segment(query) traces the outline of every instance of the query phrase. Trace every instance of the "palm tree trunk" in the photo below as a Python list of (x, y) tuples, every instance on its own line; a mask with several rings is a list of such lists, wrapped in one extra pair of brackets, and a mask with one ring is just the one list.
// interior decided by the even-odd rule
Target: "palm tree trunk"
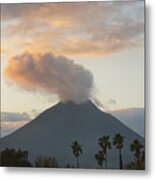
[(121, 149), (119, 149), (119, 169), (123, 169), (123, 165), (122, 158)]
[(79, 168), (80, 167), (79, 162), (79, 158), (77, 156), (77, 168)]
[(107, 152), (105, 150), (105, 168), (108, 169), (107, 156)]
[(100, 165), (101, 169), (103, 169), (103, 163)]
[(137, 157), (136, 163), (137, 169), (140, 169), (140, 153), (139, 148), (136, 153), (136, 159)]
[(108, 169), (107, 157), (105, 157), (105, 168)]
[(139, 168), (140, 170), (140, 157), (138, 155), (137, 160), (136, 164), (138, 170)]

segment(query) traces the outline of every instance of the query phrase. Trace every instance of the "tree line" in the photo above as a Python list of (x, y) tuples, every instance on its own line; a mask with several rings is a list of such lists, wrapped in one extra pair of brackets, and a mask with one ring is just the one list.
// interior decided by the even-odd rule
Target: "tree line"
[[(122, 150), (124, 146), (123, 144), (124, 142), (124, 138), (126, 138), (119, 133), (117, 133), (113, 138), (112, 142), (110, 142), (110, 136), (103, 135), (103, 136), (98, 139), (98, 143), (100, 148), (96, 153), (94, 156), (95, 159), (100, 168), (103, 169), (103, 163), (105, 163), (105, 169), (108, 169), (108, 158), (107, 151), (112, 148), (112, 143), (118, 151), (118, 155), (119, 163), (118, 168), (121, 169), (145, 169), (145, 153), (143, 149), (144, 147), (138, 139), (133, 140), (133, 141), (130, 145), (130, 151), (134, 153), (134, 160), (129, 162), (126, 166), (123, 166), (123, 163)], [(77, 162), (77, 168), (79, 168), (79, 155), (83, 153), (82, 146), (78, 141), (74, 141), (71, 146), (72, 150), (73, 153), (76, 158)]]
[[(119, 161), (118, 168), (121, 169), (145, 169), (145, 153), (143, 149), (144, 147), (138, 139), (133, 140), (133, 141), (130, 145), (130, 151), (134, 153), (134, 159), (127, 164), (125, 166), (123, 163), (122, 150), (124, 146), (124, 139), (125, 139), (121, 134), (117, 133), (112, 139), (112, 143), (110, 140), (110, 136), (104, 135), (98, 139), (99, 150), (94, 155), (96, 162), (101, 169), (106, 168), (104, 169), (108, 169), (108, 150), (112, 149), (112, 144), (118, 151), (118, 157)], [(1, 162), (1, 166), (20, 167), (43, 167), (56, 168), (60, 167), (57, 160), (56, 159), (52, 157), (40, 156), (36, 157), (36, 158), (33, 163), (29, 161), (28, 156), (28, 151), (24, 151), (20, 149), (16, 150), (13, 147), (12, 149), (6, 148), (5, 150), (1, 151), (0, 156)], [(76, 159), (76, 168), (81, 168), (80, 167), (80, 156), (83, 152), (83, 146), (78, 140), (74, 140), (76, 141), (73, 141), (70, 147), (71, 147), (72, 152)], [(73, 165), (68, 164), (63, 168), (75, 168)]]

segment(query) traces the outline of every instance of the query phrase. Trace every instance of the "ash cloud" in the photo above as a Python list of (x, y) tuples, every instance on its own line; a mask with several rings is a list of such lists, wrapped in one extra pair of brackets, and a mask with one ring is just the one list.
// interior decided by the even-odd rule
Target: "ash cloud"
[(42, 92), (45, 91), (49, 93), (56, 94), (58, 95), (61, 101), (72, 101), (76, 103), (82, 103), (89, 99), (91, 95), (91, 93), (93, 86), (93, 77), (90, 71), (86, 70), (83, 66), (76, 64), (71, 60), (63, 56), (55, 56), (51, 53), (39, 54), (32, 54), (28, 52), (25, 52), (21, 54), (13, 57), (9, 59), (7, 64), (4, 70), (4, 74), (7, 79), (12, 82), (19, 86), (28, 91), (38, 91)]

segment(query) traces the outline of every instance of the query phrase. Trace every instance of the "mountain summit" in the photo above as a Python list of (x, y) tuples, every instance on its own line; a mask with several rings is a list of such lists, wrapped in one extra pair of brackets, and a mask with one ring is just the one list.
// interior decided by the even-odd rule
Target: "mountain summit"
[[(89, 99), (88, 101), (82, 104), (76, 104), (70, 101), (65, 103), (60, 102), (56, 105), (48, 109), (43, 112), (37, 117), (29, 123), (24, 126), (13, 133), (1, 139), (1, 148), (3, 149), (7, 147), (10, 148), (19, 148), (29, 151), (30, 159), (34, 160), (37, 156), (42, 155), (54, 157), (58, 160), (59, 164), (63, 167), (69, 163), (73, 165), (75, 164), (75, 158), (72, 154), (71, 145), (73, 141), (77, 140), (82, 144), (83, 152), (80, 158), (80, 163), (82, 168), (98, 168), (94, 157), (95, 153), (99, 150), (98, 141), (99, 137), (105, 135), (109, 135), (111, 139), (117, 133), (119, 133), (125, 137), (124, 142), (124, 147), (122, 151), (124, 164), (132, 160), (133, 154), (129, 150), (129, 146), (134, 139), (139, 139), (144, 145), (144, 139), (123, 124), (115, 117), (98, 109)], [(108, 160), (109, 168), (118, 168), (118, 160), (117, 151), (114, 147), (108, 151)]]

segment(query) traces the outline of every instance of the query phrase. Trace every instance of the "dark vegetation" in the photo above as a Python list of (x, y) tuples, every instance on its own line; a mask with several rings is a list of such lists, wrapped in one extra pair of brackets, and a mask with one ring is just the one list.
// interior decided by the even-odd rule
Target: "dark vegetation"
[(83, 152), (82, 149), (82, 145), (79, 144), (78, 141), (74, 141), (71, 146), (72, 150), (73, 153), (76, 158), (77, 164), (77, 168), (81, 167), (80, 166), (79, 159), (80, 154), (84, 153)]
[(34, 164), (35, 167), (41, 167), (54, 168), (58, 168), (59, 166), (57, 160), (55, 158), (42, 156), (38, 156), (35, 161)]
[[(130, 151), (133, 152), (133, 159), (127, 164), (123, 164), (123, 160), (122, 153), (123, 145), (125, 138), (121, 134), (117, 133), (113, 138), (111, 143), (109, 137), (104, 135), (98, 139), (98, 143), (100, 148), (99, 151), (94, 154), (94, 157), (97, 163), (101, 169), (107, 169), (108, 167), (108, 150), (109, 152), (112, 147), (112, 143), (118, 152), (118, 161), (119, 159), (118, 169), (127, 169), (144, 170), (145, 168), (145, 156), (144, 147), (138, 139), (133, 140), (129, 147)], [(28, 156), (28, 151), (23, 150), (19, 149), (18, 150), (5, 148), (0, 154), (1, 166), (16, 167), (39, 167), (54, 168), (58, 168), (60, 167), (58, 161), (53, 157), (38, 156), (33, 163), (29, 161)], [(79, 168), (80, 168), (80, 155), (83, 153), (82, 146), (77, 140), (72, 142), (71, 147), (72, 152), (76, 159), (76, 166), (74, 167), (74, 166), (70, 164), (65, 164), (67, 165), (61, 168)]]
[(1, 152), (0, 157), (1, 162), (1, 166), (16, 167), (32, 167), (32, 165), (28, 159), (28, 151), (22, 151), (20, 148), (19, 150), (11, 149), (6, 148), (6, 149)]

